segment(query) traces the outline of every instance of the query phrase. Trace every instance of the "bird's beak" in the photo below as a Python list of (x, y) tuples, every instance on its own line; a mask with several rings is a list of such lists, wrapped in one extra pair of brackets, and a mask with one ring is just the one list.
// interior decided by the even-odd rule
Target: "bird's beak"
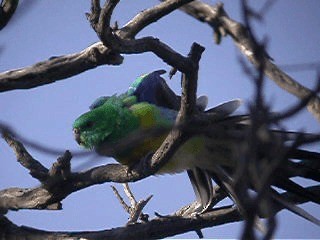
[(74, 137), (76, 141), (80, 146), (82, 142), (81, 141), (80, 134), (80, 130), (76, 128), (74, 128), (73, 131)]

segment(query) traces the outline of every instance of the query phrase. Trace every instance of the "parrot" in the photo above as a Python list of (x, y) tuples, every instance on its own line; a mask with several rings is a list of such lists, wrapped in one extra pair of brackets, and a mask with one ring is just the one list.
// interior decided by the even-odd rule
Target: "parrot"
[[(146, 102), (162, 107), (164, 114), (170, 113), (164, 108), (173, 110), (170, 125), (176, 116), (176, 111), (178, 111), (180, 107), (180, 96), (177, 96), (168, 86), (165, 81), (161, 76), (166, 70), (158, 70), (151, 73), (140, 76), (132, 83), (127, 92), (117, 97), (104, 96), (97, 99), (89, 106), (90, 110), (94, 110), (104, 104), (108, 100), (112, 98), (117, 99), (121, 99), (128, 107), (128, 104)], [(196, 208), (200, 212), (205, 211), (210, 205), (213, 195), (213, 188), (211, 179), (207, 173), (203, 170), (198, 168), (187, 170), (187, 172), (196, 195), (198, 204)], [(130, 165), (135, 163), (148, 151), (155, 151), (161, 143), (167, 133), (163, 135), (161, 140), (157, 142), (152, 139), (148, 139), (149, 145), (144, 142), (144, 146), (150, 146), (143, 151), (139, 155), (139, 156), (130, 161), (120, 161), (120, 163)], [(85, 144), (88, 141), (81, 141), (78, 131), (84, 127), (77, 127), (77, 126), (89, 124), (85, 121), (92, 121), (90, 120), (86, 120), (86, 117), (81, 117), (83, 119), (74, 122), (74, 130), (77, 142), (87, 148), (91, 148), (93, 147)], [(206, 96), (202, 96), (197, 99), (197, 108), (201, 111), (205, 109), (208, 100)], [(230, 112), (237, 108), (240, 100), (236, 100), (229, 103)], [(104, 147), (101, 146), (95, 150), (102, 155), (109, 156)], [(218, 111), (222, 112), (225, 107), (223, 105), (214, 109)]]
[[(159, 147), (173, 126), (180, 107), (180, 97), (171, 90), (161, 76), (165, 71), (159, 70), (138, 77), (124, 94), (100, 97), (91, 106), (89, 111), (79, 116), (73, 123), (73, 131), (75, 139), (82, 147), (96, 151), (100, 155), (112, 157), (122, 165), (133, 166), (150, 153), (154, 153)], [(201, 213), (207, 210), (211, 204), (213, 194), (212, 179), (228, 191), (226, 185), (217, 173), (217, 169), (231, 173), (237, 164), (233, 154), (242, 141), (240, 138), (234, 137), (241, 133), (248, 127), (249, 115), (232, 115), (241, 104), (241, 100), (237, 99), (222, 104), (205, 111), (208, 100), (206, 96), (202, 96), (197, 99), (197, 110), (209, 113), (214, 116), (216, 126), (220, 126), (223, 133), (219, 134), (219, 138), (208, 133), (202, 133), (193, 136), (182, 144), (164, 166), (157, 171), (156, 175), (181, 173), (186, 170), (192, 184), (198, 203), (197, 212)], [(298, 195), (307, 196), (312, 201), (320, 204), (320, 197), (308, 191), (290, 179), (289, 173), (280, 177), (272, 183), (275, 186)], [(144, 138), (129, 144), (125, 148), (115, 152), (112, 147), (133, 135), (140, 135), (142, 132), (157, 127), (167, 129), (161, 134)], [(320, 153), (303, 150), (296, 150), (289, 154), (291, 159), (297, 159), (315, 162), (320, 160)], [(298, 174), (304, 177), (320, 182), (319, 165), (311, 164)], [(274, 129), (274, 136), (280, 136), (289, 141), (300, 133), (278, 131)], [(313, 217), (291, 209), (295, 213), (319, 225), (319, 221)], [(289, 161), (290, 167), (298, 170), (300, 166), (304, 166), (306, 162), (300, 162)]]

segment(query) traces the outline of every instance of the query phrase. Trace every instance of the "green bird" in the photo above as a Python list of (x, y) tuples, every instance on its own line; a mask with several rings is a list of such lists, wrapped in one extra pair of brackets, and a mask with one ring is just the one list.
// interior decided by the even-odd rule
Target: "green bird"
[[(134, 91), (140, 90), (137, 87), (147, 75), (144, 75), (136, 80), (125, 94), (110, 96), (112, 97), (99, 97), (91, 106), (90, 111), (82, 115), (74, 122), (73, 127), (75, 138), (80, 145), (88, 149), (93, 149), (102, 155), (112, 157), (122, 164), (131, 166), (137, 163), (144, 157), (151, 152), (155, 152), (166, 136), (173, 125), (177, 114), (176, 110), (163, 107), (150, 103), (150, 98), (146, 97), (149, 102), (138, 100), (141, 95), (133, 95)], [(178, 173), (197, 166), (202, 167), (208, 165), (206, 157), (209, 153), (203, 137), (197, 136), (186, 142), (183, 146), (164, 167), (159, 170), (158, 174), (171, 173)], [(159, 136), (151, 136), (136, 143), (126, 149), (116, 152), (111, 153), (112, 149), (108, 148), (109, 145), (113, 145), (120, 142), (131, 134), (133, 135), (157, 127), (168, 130)], [(240, 104), (238, 99), (222, 106), (231, 112)], [(230, 160), (221, 156), (220, 163), (226, 163)], [(217, 147), (220, 144), (216, 142)], [(194, 161), (195, 158), (200, 160)]]
[[(90, 110), (76, 119), (73, 125), (73, 130), (76, 141), (85, 148), (94, 150), (100, 155), (112, 157), (120, 163), (131, 167), (149, 154), (155, 152), (161, 144), (174, 124), (179, 108), (179, 99), (165, 83), (163, 79), (159, 78), (162, 71), (157, 71), (152, 73), (141, 76), (134, 82), (126, 93), (109, 97), (101, 97), (91, 105)], [(211, 179), (224, 186), (222, 179), (218, 179), (216, 173), (219, 168), (231, 173), (238, 164), (235, 159), (233, 154), (243, 140), (234, 136), (240, 136), (248, 126), (248, 115), (230, 116), (240, 105), (241, 100), (233, 100), (206, 111), (215, 116), (215, 127), (222, 130), (217, 135), (210, 133), (201, 133), (192, 137), (180, 146), (171, 158), (156, 174), (173, 174), (187, 171), (199, 203), (198, 213), (207, 210), (211, 203), (213, 193)], [(283, 179), (275, 181), (273, 185), (294, 193), (308, 197), (313, 201), (320, 204), (320, 198), (284, 176)], [(138, 136), (154, 128), (168, 129), (161, 134), (144, 138), (129, 144), (125, 148), (115, 151), (112, 147), (124, 141), (131, 136)], [(291, 159), (304, 158), (320, 159), (320, 153), (313, 153), (303, 150), (292, 152)], [(320, 182), (319, 169), (308, 168), (303, 175)], [(289, 132), (274, 131), (274, 135), (290, 141), (297, 134)], [(205, 97), (200, 97), (197, 105), (200, 111), (204, 111), (207, 101)], [(318, 220), (310, 219), (315, 223), (319, 224)], [(309, 220), (310, 216), (302, 216)]]

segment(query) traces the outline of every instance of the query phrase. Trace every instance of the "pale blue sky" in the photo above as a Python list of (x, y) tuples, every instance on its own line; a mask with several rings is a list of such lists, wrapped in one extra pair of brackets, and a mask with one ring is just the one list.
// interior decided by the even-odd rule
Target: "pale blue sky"
[[(99, 96), (124, 92), (137, 76), (158, 69), (170, 70), (169, 66), (150, 53), (126, 56), (121, 66), (102, 66), (66, 80), (29, 90), (17, 90), (0, 94), (0, 121), (8, 123), (24, 137), (54, 148), (76, 150), (80, 149), (73, 138), (71, 126), (75, 118), (87, 110), (92, 101)], [(24, 0), (25, 9), (18, 9), (13, 21), (0, 32), (0, 71), (23, 67), (52, 57), (80, 51), (98, 40), (84, 14), (90, 10), (90, 1), (52, 0)], [(238, 60), (240, 54), (230, 38), (223, 39), (222, 44), (218, 46), (213, 43), (212, 30), (207, 26), (180, 12), (176, 12), (141, 31), (140, 36), (151, 35), (158, 38), (182, 54), (187, 54), (193, 42), (197, 42), (206, 47), (200, 65), (198, 94), (206, 94), (209, 98), (209, 106), (235, 98), (243, 98), (246, 105), (240, 110), (244, 112), (253, 92), (252, 84), (243, 73)], [(255, 25), (259, 37), (268, 36), (268, 51), (278, 65), (319, 61), (320, 43), (320, 0), (282, 0), (276, 2), (266, 15), (264, 22)], [(96, 230), (125, 225), (127, 217), (108, 184), (93, 187), (73, 194), (63, 201), (63, 211), (27, 211), (9, 212), (8, 217), (16, 223), (51, 230)], [(153, 198), (144, 210), (152, 216), (154, 211), (167, 214), (194, 200), (193, 192), (186, 174), (169, 176), (151, 177), (130, 185), (138, 198), (144, 198), (153, 193)], [(14, 186), (21, 187), (34, 187), (39, 183), (31, 178), (26, 170), (17, 163), (14, 154), (4, 141), (0, 139), (0, 156), (3, 166), (0, 170), (0, 189)], [(288, 212), (281, 212), (279, 220), (279, 226), (275, 237), (284, 238), (320, 238), (320, 228)], [(113, 18), (121, 26), (137, 13), (147, 7), (155, 5), (159, 1), (151, 0), (123, 0), (116, 9)], [(297, 102), (295, 98), (281, 90), (272, 82), (268, 80), (266, 96), (274, 111), (280, 111)], [(206, 238), (231, 238), (238, 237), (241, 224), (230, 224), (203, 230)], [(305, 111), (286, 125), (291, 130), (304, 129), (310, 131), (320, 130), (319, 124)], [(315, 85), (316, 71), (288, 72), (303, 84), (311, 87)], [(225, 8), (229, 15), (236, 20), (241, 20), (238, 0), (225, 0)], [(55, 157), (30, 149), (30, 153), (48, 167), (55, 161)], [(320, 208), (312, 204), (304, 204), (305, 208), (320, 219)], [(179, 94), (179, 76), (168, 82)], [(92, 160), (97, 165), (113, 161), (112, 159), (101, 158)], [(75, 167), (86, 160), (74, 158), (72, 163)], [(177, 237), (196, 238), (196, 234), (192, 232)]]

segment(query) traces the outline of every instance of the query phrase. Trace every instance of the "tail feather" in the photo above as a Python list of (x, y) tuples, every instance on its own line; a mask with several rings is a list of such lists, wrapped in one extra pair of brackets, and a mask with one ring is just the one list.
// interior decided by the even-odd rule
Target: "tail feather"
[(240, 99), (235, 99), (221, 104), (210, 109), (205, 112), (210, 113), (211, 113), (219, 115), (221, 117), (225, 117), (233, 113), (241, 104), (242, 103)]
[(210, 207), (213, 197), (213, 188), (211, 178), (207, 172), (207, 171), (203, 170), (199, 168), (195, 168), (187, 171), (191, 183), (195, 193), (197, 201), (199, 204), (199, 208), (196, 210), (201, 213), (205, 211)]

